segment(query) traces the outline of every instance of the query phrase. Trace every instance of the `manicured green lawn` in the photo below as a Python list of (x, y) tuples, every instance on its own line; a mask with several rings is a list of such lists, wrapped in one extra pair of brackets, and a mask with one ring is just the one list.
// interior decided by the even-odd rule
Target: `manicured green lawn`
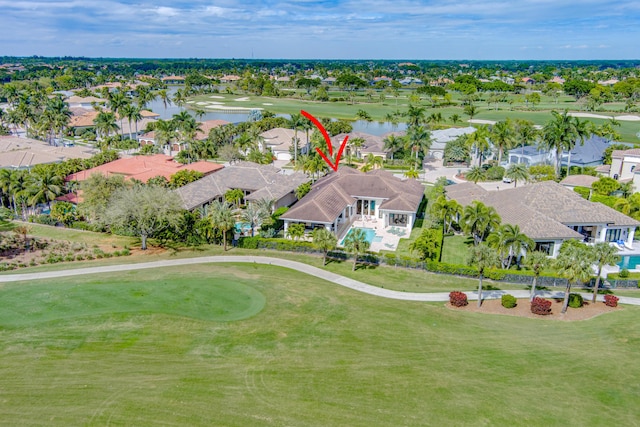
[[(196, 265), (186, 268), (162, 269), (2, 285), (0, 319), (0, 411), (3, 425), (219, 425), (374, 426), (423, 425), (609, 425), (614, 418), (619, 425), (637, 424), (640, 366), (636, 363), (640, 345), (640, 308), (630, 307), (586, 321), (572, 323), (464, 313), (446, 309), (442, 303), (430, 304), (390, 300), (365, 295), (285, 269), (269, 266), (233, 265)], [(219, 319), (220, 307), (225, 307), (224, 321)]]
[(442, 262), (451, 264), (466, 265), (469, 260), (469, 245), (472, 244), (470, 239), (468, 236), (460, 235), (453, 235), (449, 236), (445, 236), (443, 247)]

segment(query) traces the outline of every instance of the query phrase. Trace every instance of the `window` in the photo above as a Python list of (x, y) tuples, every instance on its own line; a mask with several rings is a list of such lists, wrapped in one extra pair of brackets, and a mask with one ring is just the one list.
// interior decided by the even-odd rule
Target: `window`
[(548, 255), (552, 255), (553, 254), (554, 246), (555, 242), (551, 241), (549, 242), (536, 242), (535, 250), (538, 251), (544, 252)]
[(621, 234), (621, 229), (608, 229), (606, 232), (605, 241), (610, 242), (614, 242), (620, 240)]

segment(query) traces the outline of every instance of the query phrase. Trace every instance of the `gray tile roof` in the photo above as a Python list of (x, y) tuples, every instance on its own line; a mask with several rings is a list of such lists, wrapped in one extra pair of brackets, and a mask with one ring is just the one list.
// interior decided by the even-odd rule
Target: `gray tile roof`
[(246, 199), (251, 200), (257, 200), (265, 198), (278, 200), (295, 190), (301, 184), (310, 180), (305, 174), (297, 172), (287, 175), (283, 174), (280, 169), (270, 165), (261, 165), (249, 162), (239, 162), (220, 171), (175, 190), (182, 199), (184, 209), (191, 210), (224, 195), (229, 189), (240, 189), (251, 192)]
[(285, 219), (311, 222), (332, 223), (347, 206), (355, 204), (356, 198), (378, 198), (385, 199), (378, 207), (383, 210), (407, 212), (415, 212), (418, 208), (424, 193), (424, 189), (420, 183), (415, 180), (402, 180), (383, 170), (376, 170), (365, 173), (346, 167), (341, 167), (338, 172), (330, 173), (316, 182), (309, 193), (280, 218)]
[(554, 239), (583, 238), (580, 234), (571, 229), (567, 225), (594, 225), (639, 226), (639, 222), (603, 204), (587, 201), (575, 192), (553, 181), (545, 181), (517, 188), (498, 191), (487, 191), (472, 183), (457, 184), (447, 187), (447, 196), (466, 206), (474, 200), (478, 200), (489, 206), (493, 206), (501, 217), (503, 223), (518, 225), (525, 234), (535, 240)]

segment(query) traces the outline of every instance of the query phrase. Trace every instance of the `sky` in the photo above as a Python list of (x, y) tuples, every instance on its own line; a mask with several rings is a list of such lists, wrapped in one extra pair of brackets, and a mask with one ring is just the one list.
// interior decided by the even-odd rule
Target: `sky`
[(368, 0), (220, 0), (212, 1), (156, 0), (152, 2), (117, 0), (0, 0), (0, 56), (75, 56), (98, 57), (183, 58), (327, 59), (537, 60), (640, 59), (640, 1), (566, 0), (396, 0), (392, 1)]

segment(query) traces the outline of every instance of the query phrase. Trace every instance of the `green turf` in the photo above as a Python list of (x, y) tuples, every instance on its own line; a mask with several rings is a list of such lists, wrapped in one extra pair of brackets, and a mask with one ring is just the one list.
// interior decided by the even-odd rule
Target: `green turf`
[[(636, 362), (640, 344), (639, 308), (630, 307), (586, 321), (569, 323), (456, 312), (437, 304), (388, 300), (369, 296), (274, 266), (200, 265), (181, 269), (130, 272), (120, 275), (75, 277), (43, 282), (6, 284), (0, 290), (0, 301), (19, 289), (32, 311), (48, 310), (47, 321), (20, 322), (0, 327), (0, 411), (3, 425), (220, 425), (373, 426), (426, 425), (608, 425), (613, 418), (619, 426), (636, 424), (640, 368)], [(171, 304), (153, 289), (169, 284), (177, 302), (188, 292), (212, 304), (220, 292), (193, 290), (232, 282), (266, 296), (266, 306), (255, 315), (236, 322), (207, 320), (183, 304), (184, 316), (165, 308)], [(103, 288), (97, 299), (116, 308), (140, 299), (131, 289), (151, 290), (144, 298), (158, 299), (152, 312), (90, 312), (80, 306), (90, 303), (90, 291), (66, 304), (88, 312), (82, 318), (52, 307), (38, 294), (47, 291), (62, 295), (78, 287)]]
[(466, 265), (469, 260), (469, 246), (472, 242), (468, 236), (460, 235), (452, 235), (450, 236), (445, 236), (444, 241), (442, 258), (442, 262), (451, 264)]

